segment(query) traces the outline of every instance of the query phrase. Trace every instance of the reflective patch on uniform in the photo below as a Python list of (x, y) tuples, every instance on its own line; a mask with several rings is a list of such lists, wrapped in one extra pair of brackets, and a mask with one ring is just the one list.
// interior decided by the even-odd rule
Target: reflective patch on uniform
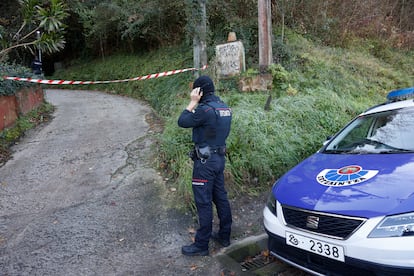
[(218, 110), (220, 117), (227, 117), (231, 116), (231, 110), (229, 109), (218, 109)]
[(193, 180), (192, 185), (199, 186), (204, 186), (204, 183), (202, 182), (194, 182)]
[(204, 186), (206, 182), (208, 182), (207, 180), (197, 179), (193, 179), (192, 181), (192, 185), (199, 186)]

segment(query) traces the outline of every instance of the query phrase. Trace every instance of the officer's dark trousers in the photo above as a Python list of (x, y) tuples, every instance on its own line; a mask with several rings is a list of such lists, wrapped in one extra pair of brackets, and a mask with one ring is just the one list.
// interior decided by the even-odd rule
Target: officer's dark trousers
[(225, 156), (218, 154), (212, 154), (210, 158), (203, 163), (201, 160), (195, 160), (194, 163), (192, 184), (195, 202), (197, 209), (199, 221), (199, 228), (197, 231), (195, 238), (195, 243), (197, 247), (207, 249), (212, 230), (213, 212), (213, 208), (212, 203), (214, 202), (217, 210), (217, 214), (220, 222), (219, 236), (223, 239), (230, 239), (232, 219), (230, 206), (224, 184), (224, 176)]

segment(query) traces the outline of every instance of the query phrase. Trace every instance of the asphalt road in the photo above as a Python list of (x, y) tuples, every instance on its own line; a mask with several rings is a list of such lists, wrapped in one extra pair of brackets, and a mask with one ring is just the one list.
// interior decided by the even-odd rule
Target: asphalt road
[(150, 152), (152, 142), (148, 124), (144, 117), (151, 113), (151, 109), (143, 103), (124, 97), (95, 92), (59, 90), (46, 90), (46, 100), (56, 106), (53, 121), (28, 133), (20, 143), (13, 147), (13, 158), (0, 168), (0, 275), (219, 275), (220, 265), (211, 257), (187, 257), (180, 254), (181, 246), (190, 242), (187, 226), (193, 223), (191, 216), (181, 214), (168, 207), (162, 199), (165, 191), (163, 180), (146, 159)]

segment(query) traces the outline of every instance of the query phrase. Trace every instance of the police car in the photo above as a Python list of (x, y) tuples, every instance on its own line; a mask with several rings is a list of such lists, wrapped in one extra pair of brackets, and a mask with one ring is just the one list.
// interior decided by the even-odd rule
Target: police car
[(392, 91), (388, 94), (386, 103), (371, 108), (359, 115), (333, 137), (327, 141), (319, 151), (297, 165), (280, 178), (274, 185), (263, 213), (265, 229), (268, 235), (268, 248), (273, 256), (315, 275), (414, 275), (414, 100), (408, 98), (414, 96), (414, 87)]

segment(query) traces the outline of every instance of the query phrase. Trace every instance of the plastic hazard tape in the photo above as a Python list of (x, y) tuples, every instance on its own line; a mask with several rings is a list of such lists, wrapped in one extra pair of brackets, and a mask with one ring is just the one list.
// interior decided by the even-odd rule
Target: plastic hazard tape
[(193, 68), (180, 69), (147, 75), (133, 78), (118, 80), (96, 81), (91, 81), (57, 80), (51, 80), (41, 79), (25, 78), (5, 76), (3, 78), (7, 80), (20, 81), (36, 83), (42, 84), (69, 85), (79, 85), (100, 84), (117, 83), (135, 81), (144, 80), (168, 76), (185, 72), (189, 71), (193, 71), (204, 70), (208, 67), (206, 65), (199, 69)]

